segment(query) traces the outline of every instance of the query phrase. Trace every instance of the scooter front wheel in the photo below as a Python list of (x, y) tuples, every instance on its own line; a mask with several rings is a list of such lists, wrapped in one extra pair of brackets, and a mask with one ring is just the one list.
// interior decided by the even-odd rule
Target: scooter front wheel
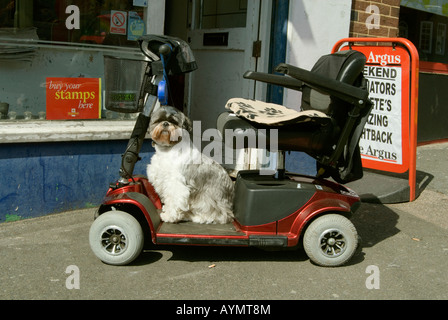
[(131, 215), (122, 211), (108, 211), (99, 216), (93, 223), (90, 228), (89, 237), (90, 246), (95, 255), (102, 261), (107, 264), (116, 265), (125, 265), (130, 263), (138, 257), (142, 251), (144, 242), (144, 235), (139, 222)]
[(303, 239), (303, 245), (306, 252), (311, 261), (321, 266), (334, 267), (342, 265), (348, 262), (356, 251), (358, 244), (358, 235), (355, 227), (349, 219), (339, 214), (327, 214), (317, 218), (311, 223), (306, 230)]

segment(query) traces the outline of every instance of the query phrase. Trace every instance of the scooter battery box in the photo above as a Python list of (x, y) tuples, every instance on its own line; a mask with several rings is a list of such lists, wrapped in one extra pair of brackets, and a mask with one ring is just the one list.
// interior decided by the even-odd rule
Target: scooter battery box
[(313, 196), (316, 191), (314, 185), (300, 184), (287, 178), (283, 179), (277, 179), (273, 176), (260, 175), (259, 170), (249, 171), (240, 171), (238, 174), (235, 187), (234, 212), (235, 217), (240, 224), (247, 226), (261, 225), (282, 219), (294, 213), (302, 207)]

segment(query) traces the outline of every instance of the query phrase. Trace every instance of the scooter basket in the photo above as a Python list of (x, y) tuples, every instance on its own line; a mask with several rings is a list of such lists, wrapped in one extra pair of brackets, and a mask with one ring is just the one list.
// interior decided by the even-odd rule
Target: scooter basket
[(123, 113), (133, 113), (140, 112), (138, 102), (140, 92), (140, 88), (143, 81), (147, 61), (121, 58), (110, 56), (104, 56), (105, 80), (105, 109)]

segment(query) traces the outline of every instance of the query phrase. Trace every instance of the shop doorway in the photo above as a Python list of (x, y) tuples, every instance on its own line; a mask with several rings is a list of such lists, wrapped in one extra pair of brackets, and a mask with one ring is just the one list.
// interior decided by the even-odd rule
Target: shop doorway
[[(271, 20), (273, 4), (273, 0), (167, 0), (165, 28), (165, 34), (179, 37), (188, 42), (192, 49), (198, 66), (197, 70), (185, 76), (183, 111), (194, 121), (199, 121), (201, 128), (201, 132), (195, 132), (194, 135), (202, 134), (205, 130), (216, 127), (216, 122), (219, 115), (226, 110), (225, 105), (230, 98), (238, 97), (265, 100), (267, 95), (267, 84), (248, 80), (243, 78), (244, 73), (248, 70), (268, 72), (269, 65), (271, 29)], [(232, 170), (239, 170), (257, 167), (257, 152), (248, 149), (235, 151), (232, 157), (231, 165), (225, 165)], [(209, 141), (202, 141), (204, 147)]]
[(190, 17), (189, 28), (187, 32), (187, 39), (194, 53), (199, 68), (187, 77), (186, 103), (188, 107), (187, 111), (192, 120), (201, 121), (202, 130), (216, 127), (216, 120), (219, 114), (223, 112), (225, 104), (231, 97), (257, 98), (256, 86), (253, 82), (243, 78), (244, 72), (248, 70), (257, 70), (261, 61), (261, 48), (262, 42), (260, 28), (260, 15), (262, 8), (262, 1), (256, 0), (192, 0), (190, 4), (189, 13)]

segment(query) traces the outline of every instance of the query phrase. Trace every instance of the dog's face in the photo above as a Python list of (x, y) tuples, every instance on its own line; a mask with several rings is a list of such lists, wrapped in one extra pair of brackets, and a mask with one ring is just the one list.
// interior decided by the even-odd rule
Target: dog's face
[(167, 147), (172, 146), (178, 143), (182, 140), (182, 135), (187, 133), (191, 135), (192, 129), (192, 125), (190, 120), (181, 112), (173, 107), (168, 106), (164, 106), (152, 113), (149, 129), (151, 139), (158, 145)]

